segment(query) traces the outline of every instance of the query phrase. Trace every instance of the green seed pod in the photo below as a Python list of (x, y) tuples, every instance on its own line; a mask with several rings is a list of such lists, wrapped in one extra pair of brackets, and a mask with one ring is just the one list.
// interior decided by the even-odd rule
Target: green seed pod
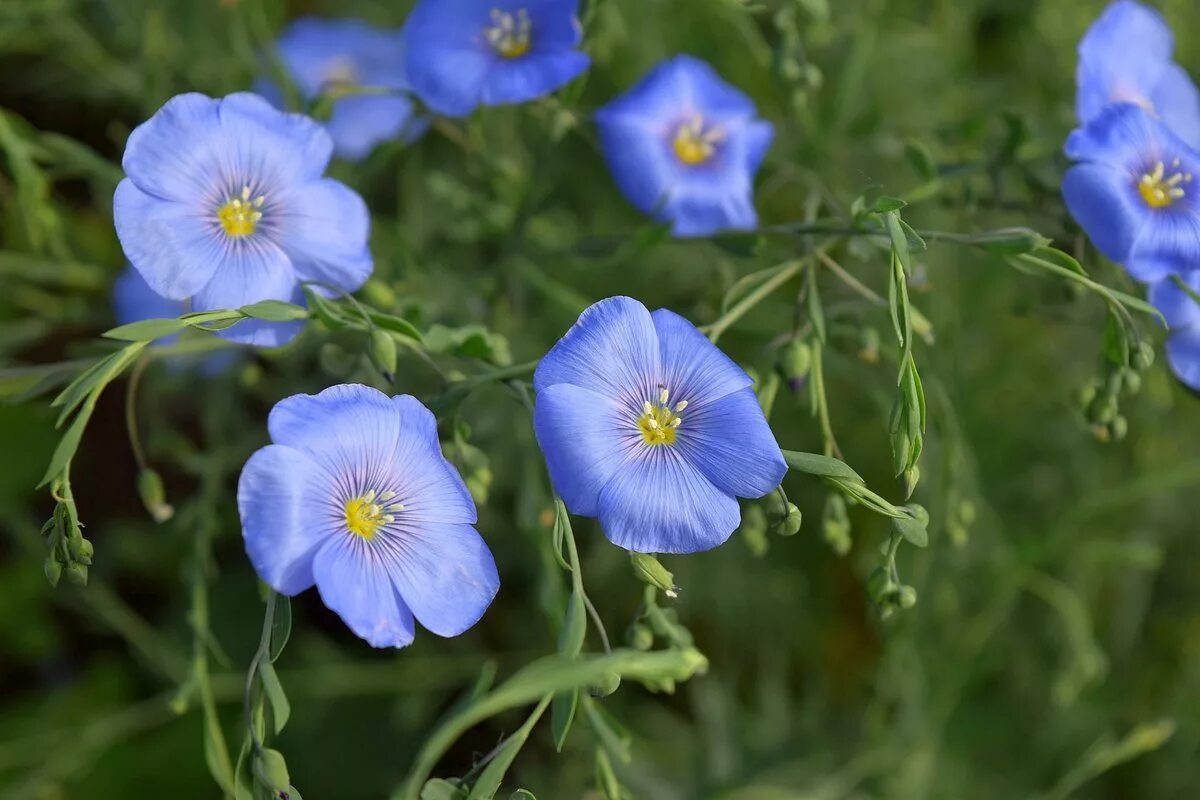
[(626, 637), (629, 645), (634, 649), (644, 651), (648, 650), (653, 646), (654, 640), (654, 635), (650, 628), (640, 623), (634, 623), (628, 630)]
[(635, 574), (640, 580), (657, 588), (673, 598), (678, 587), (675, 586), (672, 573), (665, 569), (654, 555), (642, 553), (631, 553), (631, 560)]
[(917, 594), (914, 588), (906, 585), (899, 588), (896, 594), (896, 600), (902, 609), (910, 609), (914, 607), (917, 601)]
[(778, 366), (784, 378), (791, 382), (802, 380), (810, 373), (812, 359), (811, 348), (807, 342), (799, 339), (791, 339), (780, 351), (778, 359)]
[(1144, 370), (1153, 365), (1155, 358), (1155, 353), (1153, 348), (1148, 342), (1141, 342), (1136, 346), (1131, 353), (1130, 360), (1133, 367), (1139, 370)]
[(589, 694), (595, 698), (601, 698), (606, 697), (614, 693), (619, 687), (621, 682), (620, 675), (615, 672), (611, 672), (605, 674), (601, 680), (588, 689)]
[(390, 380), (397, 370), (397, 349), (395, 340), (391, 334), (379, 329), (373, 329), (370, 336), (368, 353), (372, 361), (379, 371)]
[(88, 566), (77, 562), (69, 563), (65, 568), (65, 575), (70, 583), (77, 586), (86, 586), (88, 577)]
[(46, 558), (44, 562), (44, 573), (47, 580), (52, 587), (56, 587), (60, 581), (63, 571), (63, 565), (51, 555)]
[(778, 526), (776, 531), (779, 535), (786, 536), (791, 536), (796, 534), (800, 531), (802, 524), (802, 514), (795, 504), (789, 503), (787, 515), (780, 526)]

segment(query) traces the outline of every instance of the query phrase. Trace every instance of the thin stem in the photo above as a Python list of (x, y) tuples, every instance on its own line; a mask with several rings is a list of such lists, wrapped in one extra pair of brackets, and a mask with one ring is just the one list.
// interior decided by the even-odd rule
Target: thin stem
[(731, 326), (777, 289), (799, 274), (809, 262), (809, 258), (805, 257), (791, 262), (773, 276), (755, 288), (719, 318), (707, 327), (708, 337), (714, 345), (721, 335)]
[(136, 400), (141, 377), (149, 361), (148, 357), (145, 353), (136, 361), (131, 371), (126, 393), (125, 418), (128, 436), (135, 460), (140, 470), (147, 470), (148, 464), (138, 431), (136, 411)]
[(843, 458), (832, 428), (826, 391), (823, 363), (823, 346), (815, 342), (812, 351), (812, 362), (811, 371), (817, 408), (818, 417), (824, 444), (824, 455)]
[(269, 590), (267, 597), (262, 631), (258, 648), (253, 657), (247, 673), (243, 697), (243, 706), (244, 718), (253, 751), (257, 754), (262, 748), (262, 743), (258, 737), (253, 725), (252, 697), (255, 681), (262, 659), (268, 656), (272, 630), (274, 623), (274, 617), (276, 594)]

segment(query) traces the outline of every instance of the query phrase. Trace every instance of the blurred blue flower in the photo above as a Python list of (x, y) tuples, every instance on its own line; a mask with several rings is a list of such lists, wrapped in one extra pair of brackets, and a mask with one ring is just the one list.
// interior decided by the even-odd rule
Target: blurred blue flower
[[(303, 98), (310, 102), (325, 94), (335, 97), (329, 119), (324, 123), (333, 140), (336, 155), (349, 160), (359, 160), (366, 157), (378, 144), (392, 140), (413, 141), (428, 129), (429, 120), (416, 112), (414, 101), (404, 93), (410, 89), (405, 76), (404, 36), (402, 31), (376, 28), (360, 20), (329, 20), (306, 16), (295, 21), (282, 33), (277, 43), (279, 57)], [(266, 78), (256, 84), (256, 90), (278, 107), (284, 107), (282, 90)], [(372, 89), (395, 90), (395, 94), (353, 94), (356, 87)]]
[[(190, 310), (186, 302), (169, 300), (155, 293), (132, 265), (128, 265), (114, 281), (112, 295), (115, 316), (118, 324), (122, 325), (149, 319), (170, 319), (179, 317)], [(169, 362), (172, 366), (183, 368), (198, 366), (204, 374), (214, 375), (224, 371), (236, 361), (239, 355), (236, 349), (228, 349), (198, 357), (185, 355), (170, 357)], [(157, 345), (168, 345), (178, 341), (181, 335), (177, 333), (156, 339)]]
[(726, 541), (741, 520), (737, 497), (761, 497), (778, 486), (788, 467), (760, 408), (749, 376), (684, 318), (664, 308), (651, 313), (639, 302), (627, 297), (613, 297), (592, 305), (543, 359), (535, 372), (535, 429), (555, 488), (573, 514), (598, 517), (606, 536), (620, 547), (639, 552), (688, 553), (712, 548)]
[(359, 636), (375, 647), (404, 647), (414, 639), (414, 617), (435, 634), (448, 637), (462, 633), (478, 621), (498, 590), (499, 580), (491, 552), (473, 526), (477, 518), (475, 504), (456, 470), (442, 457), (434, 415), (411, 395), (392, 397), (362, 385), (338, 385), (314, 395), (295, 395), (277, 403), (267, 421), (273, 443), (253, 453), (242, 472), (237, 490), (246, 551), (260, 578), (278, 592), (292, 597), (315, 584), (322, 599)]
[[(176, 96), (130, 134), (122, 163), (127, 176), (118, 186), (114, 199), (114, 222), (125, 254), (155, 293), (176, 301), (191, 299), (193, 311), (234, 308), (266, 299), (303, 302), (300, 281), (320, 282), (348, 292), (360, 287), (372, 273), (373, 263), (367, 244), (370, 218), (362, 198), (341, 183), (321, 177), (331, 157), (332, 143), (327, 132), (307, 116), (280, 112), (256, 94), (242, 93), (216, 99), (193, 93)], [(219, 334), (231, 340), (263, 346), (282, 345), (299, 331), (301, 324), (246, 320)]]
[(1066, 143), (1066, 154), (1077, 163), (1068, 170), (1063, 183), (1063, 194), (1069, 211), (1104, 256), (1123, 265), (1135, 279), (1151, 283), (1173, 273), (1180, 274), (1200, 269), (1200, 186), (1193, 177), (1200, 172), (1200, 155), (1139, 106), (1120, 103), (1109, 108), (1087, 126), (1072, 133)]
[(438, 113), (449, 116), (466, 116), (478, 105), (517, 103), (541, 97), (563, 86), (586, 70), (591, 60), (578, 49), (583, 33), (577, 17), (578, 0), (420, 0), (404, 24), (407, 41), (407, 74), (413, 89), (425, 104)]
[(1195, 147), (1200, 147), (1200, 93), (1185, 71), (1172, 60), (1174, 36), (1159, 12), (1132, 0), (1118, 0), (1110, 5), (1088, 30), (1078, 46), (1077, 87), (1077, 115), (1081, 124), (1086, 125), (1111, 104), (1124, 102), (1139, 105), (1156, 115), (1184, 141)]
[[(1172, 370), (1181, 381), (1194, 390), (1200, 391), (1200, 304), (1172, 279), (1166, 279), (1151, 286), (1149, 290), (1149, 300), (1166, 318), (1171, 330), (1165, 346), (1168, 362)], [(1200, 272), (1194, 272), (1181, 280), (1194, 292), (1200, 294)]]
[(624, 95), (595, 112), (604, 155), (619, 187), (636, 208), (660, 221), (670, 222), (675, 236), (701, 236), (728, 229), (752, 229), (758, 224), (753, 198), (753, 179), (773, 138), (773, 125), (757, 118), (756, 106), (746, 95), (723, 80), (709, 64), (688, 56), (679, 56), (662, 63)]

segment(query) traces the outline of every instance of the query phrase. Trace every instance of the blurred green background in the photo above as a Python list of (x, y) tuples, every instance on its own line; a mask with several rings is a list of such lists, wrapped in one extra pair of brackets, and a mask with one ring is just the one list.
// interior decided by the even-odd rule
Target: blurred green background
[[(806, 520), (795, 538), (741, 536), (712, 553), (664, 559), (683, 591), (673, 606), (711, 662), (709, 672), (664, 696), (627, 684), (603, 705), (632, 732), (632, 760), (617, 769), (630, 794), (643, 800), (1195, 798), (1200, 792), (1200, 552), (1195, 543), (1200, 465), (1200, 404), (1157, 364), (1121, 407), (1130, 431), (1120, 443), (1095, 439), (1076, 398), (1101, 369), (1104, 305), (1059, 283), (1020, 274), (990, 255), (936, 243), (921, 257), (912, 300), (931, 320), (937, 340), (916, 350), (929, 399), (930, 433), (915, 499), (931, 510), (930, 547), (901, 551), (901, 574), (919, 593), (916, 607), (881, 622), (864, 589), (887, 526), (853, 508), (853, 550), (841, 557), (821, 537), (822, 484), (798, 473), (784, 483)], [(595, 61), (580, 95), (485, 111), (333, 172), (365, 195), (373, 213), (377, 277), (362, 296), (421, 325), (486, 326), (491, 359), (536, 360), (590, 302), (620, 292), (710, 323), (736, 278), (785, 260), (812, 240), (775, 236), (753, 249), (661, 239), (622, 199), (605, 170), (586, 116), (665, 57), (682, 51), (704, 58), (753, 97), (778, 130), (756, 192), (764, 225), (803, 219), (811, 209), (842, 218), (860, 194), (909, 196), (905, 218), (919, 228), (966, 232), (1028, 224), (1078, 254), (1102, 283), (1137, 293), (1127, 278), (1086, 251), (1057, 198), (1061, 141), (1073, 123), (1074, 43), (1104, 5), (1098, 0), (592, 0), (584, 45)], [(124, 419), (124, 382), (104, 395), (75, 465), (75, 493), (97, 555), (88, 587), (47, 586), (38, 530), (52, 503), (36, 485), (57, 439), (47, 398), (0, 406), (0, 797), (13, 798), (220, 797), (205, 767), (201, 715), (193, 698), (181, 715), (167, 704), (193, 669), (197, 592), (207, 591), (213, 689), (232, 748), (241, 742), (241, 683), (263, 619), (254, 574), (242, 551), (232, 490), (243, 459), (266, 441), (265, 413), (281, 396), (371, 377), (359, 342), (313, 328), (282, 353), (253, 353), (215, 379), (154, 364), (139, 387), (138, 426), (178, 513), (156, 526), (140, 506)], [(291, 17), (313, 12), (401, 25), (406, 2), (238, 0), (2, 0), (0, 27), (0, 363), (7, 370), (98, 353), (95, 337), (112, 324), (108, 286), (124, 263), (111, 226), (111, 197), (127, 132), (178, 91), (224, 94), (250, 85), (259, 53)], [(377, 653), (355, 638), (311, 591), (295, 600), (293, 640), (277, 666), (294, 711), (278, 743), (305, 798), (381, 798), (396, 786), (437, 718), (490, 659), (505, 674), (554, 648), (565, 580), (547, 552), (549, 491), (524, 407), (495, 387), (473, 395), (461, 409), (470, 447), (450, 448), (468, 475), (490, 480), (479, 526), (497, 556), (503, 589), (481, 625), (454, 641), (422, 632), (409, 650)], [(887, 437), (895, 361), (888, 316), (821, 272), (832, 342), (825, 355), (832, 424), (843, 454), (879, 493), (898, 501)], [(593, 797), (591, 733), (579, 727), (558, 755), (543, 723), (505, 783), (553, 800)], [(610, 633), (619, 640), (640, 605), (641, 584), (591, 520), (576, 521), (586, 584)], [(723, 335), (722, 347), (764, 377), (795, 314), (796, 281), (777, 292)], [(822, 440), (805, 393), (783, 387), (770, 417), (782, 447), (819, 452)], [(439, 766), (438, 775), (461, 775), (523, 718), (506, 714), (471, 731)], [(1200, 7), (1192, 0), (1159, 3), (1180, 36), (1178, 60), (1200, 75)], [(883, 294), (888, 261), (878, 249), (838, 245), (838, 263)], [(403, 354), (396, 390), (428, 397), (439, 377), (416, 357)], [(931, 183), (912, 162), (923, 148), (943, 177)], [(881, 357), (872, 363), (868, 327), (879, 332)]]

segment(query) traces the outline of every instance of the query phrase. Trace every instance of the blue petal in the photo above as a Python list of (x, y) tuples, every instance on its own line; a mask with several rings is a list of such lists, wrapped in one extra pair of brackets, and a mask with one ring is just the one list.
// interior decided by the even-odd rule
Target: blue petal
[(1170, 61), (1174, 46), (1174, 37), (1161, 15), (1142, 4), (1128, 0), (1120, 0), (1111, 4), (1089, 29), (1079, 44), (1079, 54), (1077, 111), (1080, 121), (1085, 123), (1095, 117), (1108, 105), (1115, 102), (1146, 103)]
[(544, 388), (537, 395), (534, 416), (535, 431), (539, 445), (544, 454), (553, 486), (572, 513), (585, 516), (597, 516), (600, 492), (631, 453), (630, 433), (637, 435), (633, 417), (628, 409), (593, 391), (569, 384), (561, 383)]
[(1153, 282), (1172, 274), (1187, 274), (1200, 268), (1200, 203), (1182, 201), (1168, 209), (1162, 209), (1152, 214), (1133, 245), (1125, 266), (1130, 275), (1140, 281)]
[(359, 490), (383, 489), (385, 484), (400, 494), (394, 501), (405, 504), (404, 519), (417, 522), (474, 523), (478, 517), (472, 498), (457, 472), (442, 456), (433, 414), (410, 395), (390, 398), (377, 390), (361, 385), (335, 385), (316, 395), (299, 394), (280, 401), (271, 411), (267, 425), (273, 441), (301, 450), (337, 478)]
[(717, 402), (701, 405), (694, 412), (690, 407), (683, 413), (683, 421), (677, 433), (677, 444), (691, 464), (698, 468), (721, 491), (747, 498), (763, 497), (779, 485), (788, 469), (780, 449), (765, 418), (753, 389), (746, 388), (724, 397)]
[[(147, 319), (180, 317), (186, 310), (185, 304), (178, 301), (169, 300), (155, 293), (137, 271), (130, 264), (120, 273), (113, 286), (113, 301), (115, 314), (118, 324), (126, 324)], [(179, 339), (179, 333), (157, 340), (164, 345)]]
[(216, 272), (222, 251), (222, 238), (215, 234), (211, 225), (189, 207), (148, 194), (136, 186), (132, 179), (126, 178), (118, 184), (114, 197), (114, 225), (125, 255), (154, 292), (169, 299), (182, 302), (204, 287)]
[(335, 143), (335, 151), (339, 157), (354, 161), (363, 159), (380, 143), (397, 140), (409, 143), (420, 137), (429, 128), (429, 120), (422, 115), (417, 115), (412, 101), (404, 96), (390, 97), (353, 96), (335, 100), (331, 116), (326, 126)]
[(325, 537), (323, 528), (314, 522), (309, 506), (317, 468), (308, 457), (294, 449), (270, 444), (254, 453), (243, 468), (239, 481), (237, 499), (247, 554), (259, 577), (277, 591), (290, 597), (314, 585), (313, 557)]
[(330, 539), (318, 552), (312, 567), (316, 583), (324, 604), (337, 613), (351, 630), (374, 647), (404, 647), (413, 641), (415, 631), (412, 613), (397, 593), (387, 562), (377, 558), (370, 551), (370, 545), (357, 537), (348, 535)]
[(585, 71), (591, 62), (588, 56), (575, 50), (540, 52), (534, 50), (521, 57), (502, 61), (494, 64), (481, 87), (481, 102), (486, 105), (493, 105), (523, 102), (547, 95), (573, 80)]
[(484, 541), (472, 526), (464, 524), (437, 524), (416, 527), (406, 526), (397, 546), (391, 556), (393, 581), (402, 598), (422, 625), (439, 636), (450, 637), (459, 635), (477, 623), (499, 590), (499, 578), (492, 554)]
[(622, 399), (639, 408), (643, 401), (657, 395), (656, 387), (660, 370), (659, 344), (650, 312), (639, 302), (629, 297), (612, 297), (595, 303), (583, 312), (578, 320), (540, 362), (534, 376), (534, 387), (538, 391), (555, 384), (568, 383), (587, 388), (611, 399)]
[[(1170, 368), (1183, 383), (1195, 390), (1200, 391), (1200, 305), (1171, 280), (1163, 280), (1149, 288), (1149, 301), (1161, 311), (1166, 318), (1171, 329), (1165, 348)], [(1185, 278), (1186, 283), (1195, 291), (1200, 292), (1200, 272), (1194, 272)]]
[(317, 281), (348, 292), (358, 289), (370, 276), (373, 270), (373, 260), (367, 245), (370, 232), (370, 215), (361, 197), (343, 184), (330, 178), (307, 183), (283, 196), (279, 202), (279, 241), (291, 260), (297, 278), (301, 281)]
[(617, 472), (600, 493), (599, 519), (606, 536), (616, 545), (635, 552), (664, 553), (689, 553), (711, 549), (725, 542), (740, 523), (739, 504), (731, 495), (718, 489), (697, 469), (667, 445), (648, 449)]
[[(615, 182), (622, 193), (634, 207), (645, 214), (654, 214), (664, 207), (678, 178), (679, 162), (670, 151), (665, 131), (659, 126), (648, 124), (640, 119), (611, 114), (603, 114), (603, 109), (595, 115), (602, 152)], [(657, 217), (666, 221), (661, 213)]]
[[(332, 156), (332, 141), (328, 133), (319, 123), (304, 115), (279, 111), (260, 95), (244, 92), (229, 95), (221, 100), (219, 111), (222, 131), (227, 143), (226, 161), (233, 170), (226, 180), (235, 182), (254, 177), (270, 190), (321, 178)], [(236, 185), (225, 188), (237, 190)]]
[(127, 140), (122, 165), (125, 172), (142, 190), (163, 199), (192, 202), (209, 194), (215, 184), (213, 168), (220, 163), (225, 147), (221, 134), (218, 112), (220, 101), (198, 93), (189, 93), (176, 96), (163, 105), (151, 118), (134, 129)]
[(1079, 164), (1069, 169), (1063, 183), (1064, 200), (1072, 216), (1106, 257), (1118, 263), (1126, 262), (1134, 243), (1150, 216), (1150, 210), (1141, 199), (1129, 173), (1108, 167), (1089, 164)]
[(1186, 151), (1186, 147), (1160, 123), (1139, 106), (1122, 103), (1110, 106), (1086, 126), (1075, 130), (1069, 135), (1065, 147), (1066, 155), (1073, 160), (1107, 164), (1132, 171), (1144, 169), (1147, 162), (1170, 154), (1175, 150)]
[(685, 318), (667, 309), (658, 309), (651, 315), (660, 346), (663, 382), (669, 391), (671, 405), (682, 400), (689, 403), (689, 414), (706, 404), (752, 385), (751, 378)]
[(346, 80), (359, 85), (404, 89), (404, 43), (401, 33), (397, 30), (374, 27), (361, 20), (306, 17), (295, 20), (280, 36), (277, 45), (280, 58), (300, 90), (310, 99), (322, 93), (331, 80)]
[[(293, 302), (298, 282), (291, 261), (284, 252), (266, 239), (252, 237), (242, 241), (228, 241), (215, 275), (193, 298), (193, 310), (200, 311), (234, 309), (267, 299)], [(279, 323), (253, 319), (246, 319), (218, 334), (231, 341), (265, 347), (280, 346), (293, 338), (303, 326), (302, 322)]]
[(1200, 92), (1186, 71), (1177, 64), (1169, 64), (1150, 96), (1150, 101), (1167, 127), (1184, 142), (1193, 148), (1200, 148)]
[[(408, 49), (406, 68), (413, 90), (427, 107), (444, 116), (461, 117), (470, 114), (479, 103), (483, 86), (493, 61), (487, 54), (472, 46), (446, 47), (430, 42), (426, 45), (411, 44)], [(410, 27), (409, 36), (417, 36)]]

